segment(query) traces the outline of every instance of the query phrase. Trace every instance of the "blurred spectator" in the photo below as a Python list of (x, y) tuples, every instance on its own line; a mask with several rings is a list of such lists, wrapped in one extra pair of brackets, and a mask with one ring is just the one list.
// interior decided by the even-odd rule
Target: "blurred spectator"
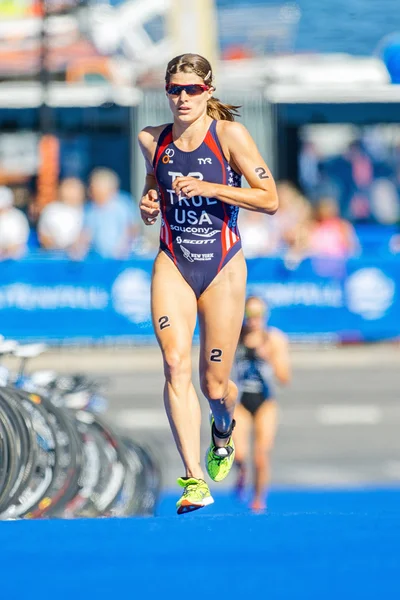
[(274, 219), (274, 223), (277, 228), (281, 238), (285, 239), (286, 234), (298, 226), (306, 223), (311, 215), (311, 206), (309, 202), (291, 182), (287, 181), (281, 181), (277, 183), (277, 188), (279, 200), (279, 209), (276, 215), (278, 219)]
[(308, 229), (309, 220), (311, 216), (311, 205), (307, 200), (293, 184), (287, 181), (277, 182), (277, 187), (280, 205), (278, 211), (273, 217), (243, 210), (240, 214), (240, 228), (242, 243), (246, 257), (251, 257), (273, 255), (280, 255), (288, 253), (294, 256), (303, 252)]
[(82, 258), (90, 250), (104, 258), (113, 258), (120, 259), (127, 258), (132, 250), (132, 244), (139, 231), (132, 200), (131, 206), (119, 190), (119, 180), (117, 175), (114, 171), (104, 168), (94, 169), (91, 175), (89, 188), (91, 200), (85, 211), (83, 230), (79, 240), (75, 247), (75, 253)]
[(378, 178), (371, 186), (371, 192), (370, 196), (371, 204), (371, 211), (374, 217), (377, 222), (386, 225), (392, 225), (398, 221), (400, 217), (400, 205), (398, 192), (395, 183), (389, 179), (383, 178)]
[(350, 185), (353, 190), (350, 200), (348, 210), (348, 216), (353, 220), (367, 220), (371, 215), (371, 211), (369, 195), (370, 188), (374, 179), (374, 166), (372, 161), (365, 149), (361, 141), (355, 141), (350, 144), (347, 152), (344, 158), (348, 161), (351, 175), (351, 181)]
[(315, 144), (309, 141), (305, 141), (303, 144), (302, 150), (299, 156), (299, 176), (300, 184), (307, 194), (312, 193), (314, 189), (320, 184), (319, 156)]
[[(315, 131), (305, 136), (298, 159), (300, 184), (313, 202), (323, 196), (334, 197), (338, 202), (341, 216), (359, 224), (374, 224), (393, 225), (399, 219), (400, 209), (400, 152), (394, 142), (398, 137), (400, 131), (398, 127), (389, 133), (384, 126), (368, 126), (358, 130), (359, 137), (354, 139), (343, 149), (338, 141), (338, 133), (333, 126), (321, 125), (321, 132)], [(354, 129), (347, 132), (346, 136), (354, 136)], [(328, 135), (331, 130), (335, 141)], [(321, 133), (326, 126), (325, 136)]]
[(308, 228), (312, 212), (311, 204), (309, 202), (293, 184), (287, 181), (282, 181), (277, 184), (279, 203), (279, 210), (271, 221), (271, 226), (274, 232), (276, 248), (285, 257), (289, 257), (294, 261), (297, 257), (301, 259), (306, 243)]
[(336, 200), (332, 198), (326, 197), (320, 199), (315, 208), (314, 214), (314, 218), (311, 222), (309, 228), (307, 248), (307, 254), (314, 256), (322, 256), (336, 258), (345, 258), (354, 255), (358, 249), (358, 240), (353, 226), (347, 221), (339, 216), (339, 209)]
[(29, 189), (26, 185), (14, 185), (12, 189), (14, 196), (14, 206), (24, 212), (24, 213), (29, 219), (29, 214), (30, 204), (32, 201), (32, 195)]
[(389, 241), (389, 249), (392, 254), (399, 254), (400, 252), (400, 234), (396, 234), (392, 236), (391, 237)]
[(13, 194), (10, 188), (1, 185), (0, 190), (0, 260), (11, 258), (21, 258), (25, 253), (27, 249), (27, 244), (29, 236), (29, 223), (23, 212), (13, 206), (14, 201)]
[(272, 217), (252, 211), (241, 211), (239, 219), (239, 226), (242, 245), (246, 258), (265, 256), (272, 253), (275, 248), (272, 246), (271, 232), (268, 220)]
[(58, 200), (50, 203), (43, 210), (39, 218), (38, 225), (38, 234), (41, 246), (44, 248), (54, 250), (66, 250), (75, 244), (79, 238), (82, 230), (83, 224), (85, 193), (85, 188), (82, 182), (76, 178), (66, 178), (61, 182), (58, 192)]

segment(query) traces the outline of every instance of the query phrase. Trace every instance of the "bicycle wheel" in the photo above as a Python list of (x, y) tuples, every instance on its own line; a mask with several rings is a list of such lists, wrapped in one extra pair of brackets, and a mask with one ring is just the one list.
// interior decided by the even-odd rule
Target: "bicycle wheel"
[(77, 432), (79, 436), (82, 448), (83, 460), (83, 464), (79, 481), (80, 487), (77, 493), (68, 503), (65, 507), (62, 514), (62, 518), (91, 517), (96, 517), (100, 514), (96, 507), (95, 500), (97, 490), (105, 467), (104, 462), (101, 445), (95, 435), (86, 421), (83, 414), (79, 416), (79, 412), (72, 411), (71, 416), (74, 420)]
[(46, 415), (47, 422), (53, 430), (55, 439), (56, 471), (50, 485), (41, 501), (31, 508), (25, 518), (41, 518), (45, 516), (57, 516), (63, 508), (76, 494), (79, 488), (79, 481), (82, 465), (82, 453), (79, 442), (79, 438), (68, 413), (57, 408), (49, 399), (18, 390), (18, 394), (25, 401), (40, 403), (41, 408)]
[[(106, 516), (114, 517), (129, 516), (140, 514), (142, 492), (145, 480), (143, 465), (136, 451), (125, 443), (127, 462), (127, 467), (123, 486), (110, 508), (107, 512)], [(126, 442), (122, 438), (121, 442)]]
[(8, 445), (7, 432), (2, 422), (2, 416), (0, 410), (0, 491), (4, 488), (8, 472)]
[(145, 516), (153, 515), (155, 511), (161, 488), (161, 471), (159, 465), (152, 452), (147, 447), (138, 444), (129, 438), (123, 437), (122, 439), (128, 451), (129, 455), (128, 460), (135, 465), (140, 464), (140, 470), (136, 476), (137, 480), (135, 501), (133, 514), (139, 514)]
[(90, 434), (94, 440), (99, 453), (100, 461), (100, 466), (97, 483), (94, 488), (83, 510), (78, 512), (78, 516), (83, 516), (87, 517), (92, 516), (106, 515), (112, 504), (122, 489), (127, 469), (127, 463), (125, 453), (121, 443), (112, 428), (96, 415), (88, 411), (79, 410), (75, 412), (75, 418), (86, 425)]
[(11, 419), (5, 408), (4, 398), (2, 393), (0, 391), (0, 412), (3, 428), (5, 432), (5, 439), (7, 443), (7, 453), (6, 451), (7, 460), (4, 466), (6, 473), (5, 481), (0, 491), (0, 513), (9, 505), (10, 501), (11, 492), (17, 480), (20, 469), (18, 450), (18, 443), (17, 432)]
[(35, 448), (35, 462), (31, 477), (26, 487), (16, 500), (0, 516), (2, 518), (11, 518), (29, 516), (29, 511), (35, 507), (47, 505), (46, 494), (58, 472), (56, 433), (51, 424), (47, 419), (47, 413), (41, 405), (40, 398), (32, 397), (14, 388), (3, 388), (2, 395), (8, 401), (16, 400), (31, 422), (34, 434)]
[(0, 398), (0, 404), (12, 423), (15, 431), (14, 445), (17, 452), (17, 457), (19, 465), (19, 472), (13, 487), (10, 492), (9, 505), (13, 504), (24, 490), (33, 472), (35, 464), (35, 440), (30, 418), (25, 412), (17, 401), (12, 396), (7, 396), (6, 400)]

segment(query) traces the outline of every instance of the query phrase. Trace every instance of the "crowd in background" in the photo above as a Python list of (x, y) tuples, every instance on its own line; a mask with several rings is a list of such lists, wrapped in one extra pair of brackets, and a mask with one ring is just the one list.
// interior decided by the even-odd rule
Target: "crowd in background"
[(370, 140), (366, 135), (364, 139), (355, 140), (349, 144), (345, 151), (329, 156), (321, 157), (318, 152), (318, 148), (311, 142), (305, 143), (299, 156), (300, 183), (307, 194), (312, 200), (323, 194), (332, 195), (337, 201), (342, 215), (355, 223), (374, 223), (386, 225), (396, 223), (400, 217), (400, 146), (388, 149), (376, 136)]
[(385, 225), (391, 225), (400, 221), (400, 128), (396, 125), (391, 126), (373, 125), (361, 128), (355, 128), (348, 125), (337, 126), (333, 125), (319, 125), (304, 128), (298, 159), (299, 182), (308, 197), (313, 201), (322, 195), (331, 195), (337, 200), (341, 215), (354, 223), (365, 223)]
[(324, 256), (334, 258), (347, 258), (358, 254), (361, 250), (355, 230), (352, 224), (340, 216), (338, 204), (333, 197), (321, 196), (313, 206), (306, 198), (294, 185), (289, 182), (282, 181), (277, 183), (280, 206), (278, 212), (272, 217), (242, 210), (239, 223), (244, 251), (247, 257), (268, 256), (283, 256), (296, 262), (311, 256)]
[[(134, 254), (155, 253), (158, 245), (157, 232), (142, 226), (137, 204), (130, 194), (121, 190), (117, 174), (110, 169), (96, 168), (90, 175), (88, 185), (77, 177), (67, 177), (60, 182), (57, 197), (37, 215), (34, 203), (28, 204), (23, 211), (18, 207), (18, 193), (5, 186), (0, 186), (0, 259), (17, 259), (38, 251), (53, 251), (75, 260), (82, 260), (89, 255), (123, 260)], [(341, 214), (339, 201), (332, 195), (323, 195), (311, 202), (298, 188), (288, 181), (277, 182), (280, 208), (273, 217), (250, 211), (241, 211), (239, 221), (243, 247), (246, 257), (280, 256), (295, 265), (305, 258), (319, 256), (342, 259), (359, 255), (365, 250), (357, 228)], [(398, 239), (394, 234), (387, 244), (387, 249), (396, 252), (400, 251)]]
[(91, 173), (88, 186), (78, 178), (70, 177), (63, 179), (59, 184), (57, 198), (45, 206), (38, 215), (33, 202), (24, 207), (25, 211), (15, 206), (15, 196), (12, 190), (5, 186), (0, 186), (0, 258), (21, 258), (32, 252), (40, 250), (58, 252), (77, 260), (82, 260), (89, 254), (94, 254), (103, 258), (127, 259), (137, 247), (141, 238), (138, 208), (131, 195), (121, 190), (117, 174), (110, 169), (98, 168)]
[[(343, 130), (334, 126), (316, 126), (303, 140), (298, 157), (299, 181), (302, 191), (289, 182), (278, 182), (280, 209), (273, 219), (246, 212), (242, 213), (240, 222), (243, 245), (247, 256), (274, 255), (283, 256), (294, 264), (307, 257), (326, 256), (339, 259), (362, 255), (384, 256), (400, 253), (400, 236), (398, 232), (400, 221), (400, 149), (398, 129), (385, 130), (378, 126), (372, 126), (358, 131), (359, 137), (355, 137), (348, 145), (330, 152), (329, 147), (343, 145)], [(317, 127), (322, 130), (315, 136)]]

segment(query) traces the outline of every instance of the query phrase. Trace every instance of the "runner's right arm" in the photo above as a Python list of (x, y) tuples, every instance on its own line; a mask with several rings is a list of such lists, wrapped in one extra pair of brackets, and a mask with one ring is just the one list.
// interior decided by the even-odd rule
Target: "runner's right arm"
[(145, 161), (146, 171), (145, 182), (139, 206), (141, 217), (145, 225), (152, 225), (156, 222), (160, 209), (158, 198), (158, 187), (153, 168), (152, 162), (157, 143), (158, 136), (155, 135), (158, 128), (151, 127), (147, 127), (140, 132), (138, 136), (138, 141)]
[(291, 365), (288, 338), (284, 333), (279, 330), (271, 328), (269, 335), (270, 341), (270, 363), (273, 369), (275, 377), (281, 384), (286, 385), (290, 383), (291, 379)]

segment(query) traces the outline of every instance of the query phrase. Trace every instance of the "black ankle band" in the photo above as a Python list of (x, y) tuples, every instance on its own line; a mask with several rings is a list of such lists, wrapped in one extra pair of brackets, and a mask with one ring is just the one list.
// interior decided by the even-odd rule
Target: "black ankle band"
[(232, 422), (228, 432), (223, 433), (218, 431), (215, 425), (215, 422), (213, 422), (213, 434), (216, 438), (221, 439), (227, 439), (231, 437), (234, 428), (236, 424), (236, 420), (232, 420)]

